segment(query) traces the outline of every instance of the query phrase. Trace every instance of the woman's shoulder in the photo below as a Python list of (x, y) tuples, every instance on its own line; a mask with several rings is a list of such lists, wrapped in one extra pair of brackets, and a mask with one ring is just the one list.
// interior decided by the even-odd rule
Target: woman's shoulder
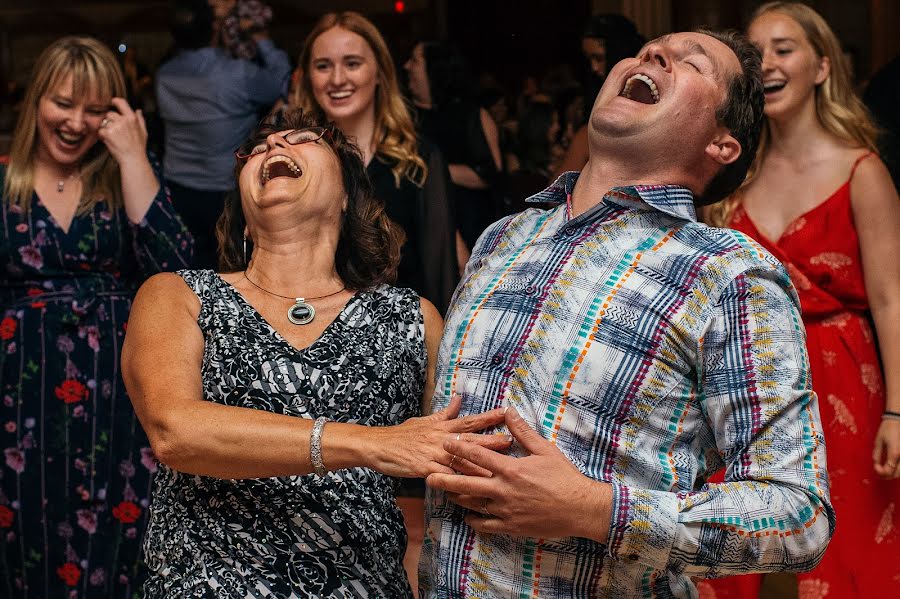
[(386, 284), (382, 284), (367, 290), (366, 294), (370, 297), (372, 301), (397, 306), (402, 308), (408, 306), (418, 308), (420, 300), (420, 296), (413, 289)]
[(143, 295), (164, 296), (170, 297), (180, 295), (187, 297), (202, 297), (206, 295), (213, 289), (220, 286), (224, 281), (212, 270), (203, 270), (184, 269), (173, 272), (165, 272), (156, 274), (147, 279), (142, 286)]

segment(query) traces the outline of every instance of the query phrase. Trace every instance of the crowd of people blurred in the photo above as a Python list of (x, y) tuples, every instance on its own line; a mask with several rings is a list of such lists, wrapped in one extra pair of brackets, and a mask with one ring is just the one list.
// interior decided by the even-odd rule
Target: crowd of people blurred
[[(459, 470), (458, 457), (425, 442), (451, 433), (500, 451), (510, 444), (506, 435), (476, 435), (503, 422), (502, 411), (455, 421), (459, 403), (428, 417), (441, 323), (482, 233), (500, 218), (542, 205), (524, 201), (588, 162), (591, 107), (611, 69), (648, 43), (632, 21), (618, 14), (595, 14), (584, 24), (579, 67), (561, 65), (525, 78), (519, 90), (505, 89), (492, 74), (474, 74), (459, 48), (444, 40), (418, 40), (399, 65), (375, 24), (356, 12), (329, 13), (316, 22), (297, 57), (290, 57), (268, 37), (273, 11), (262, 0), (177, 0), (170, 20), (174, 46), (155, 73), (139, 63), (132, 47), (118, 54), (88, 36), (60, 38), (41, 53), (26, 89), (0, 80), (0, 129), (13, 128), (10, 153), (0, 158), (2, 237), (0, 241), (0, 444), (6, 452), (0, 487), (0, 595), (11, 597), (130, 597), (142, 587), (147, 596), (327, 596), (371, 592), (401, 597), (414, 593), (425, 524), (425, 475)], [(735, 228), (784, 264), (799, 297), (826, 444), (838, 530), (821, 566), (797, 578), (801, 597), (859, 597), (900, 594), (900, 254), (898, 58), (872, 77), (864, 97), (857, 96), (840, 42), (823, 18), (803, 4), (770, 2), (754, 13), (746, 33), (761, 52), (766, 115), (760, 146), (738, 191), (700, 215), (711, 226)], [(701, 583), (701, 597), (757, 597), (762, 580), (754, 575)], [(327, 427), (341, 447), (319, 454), (325, 417), (357, 428)], [(341, 480), (312, 478), (325, 464), (352, 472)], [(291, 439), (312, 439), (298, 471)], [(297, 217), (282, 205), (301, 196), (305, 212)], [(179, 271), (153, 280), (131, 308), (138, 289), (152, 274)], [(263, 185), (278, 176), (285, 189), (277, 193)], [(292, 561), (292, 551), (308, 556), (314, 565)], [(260, 167), (262, 154), (281, 157)]]

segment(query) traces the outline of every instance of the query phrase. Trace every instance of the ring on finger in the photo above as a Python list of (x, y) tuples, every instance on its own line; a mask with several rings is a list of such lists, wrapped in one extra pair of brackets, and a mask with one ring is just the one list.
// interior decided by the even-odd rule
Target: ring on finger
[(487, 515), (491, 515), (489, 511), (488, 512), (487, 504), (488, 500), (487, 498), (483, 498), (481, 504), (481, 510), (480, 508), (481, 513)]
[(105, 128), (109, 123), (110, 122), (109, 118), (105, 117), (101, 122), (100, 124), (100, 128)]
[(448, 466), (452, 471), (455, 462), (458, 458), (458, 456), (452, 453), (451, 458)]
[(460, 441), (462, 433), (458, 433), (455, 438), (455, 441)]

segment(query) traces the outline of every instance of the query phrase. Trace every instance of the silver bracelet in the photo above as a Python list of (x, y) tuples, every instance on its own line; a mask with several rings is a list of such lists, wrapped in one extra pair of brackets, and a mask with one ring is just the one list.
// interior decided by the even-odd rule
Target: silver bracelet
[(324, 427), (327, 421), (326, 417), (319, 417), (314, 422), (310, 437), (310, 458), (313, 469), (316, 475), (322, 477), (326, 475), (327, 470), (323, 461), (322, 456), (321, 444)]
[(895, 419), (900, 420), (900, 413), (893, 411), (891, 411), (885, 410), (882, 415), (882, 419)]

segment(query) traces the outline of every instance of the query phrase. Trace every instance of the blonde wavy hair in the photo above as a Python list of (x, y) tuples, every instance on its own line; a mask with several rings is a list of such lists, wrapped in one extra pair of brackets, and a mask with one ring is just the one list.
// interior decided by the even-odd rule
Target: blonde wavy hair
[(427, 176), (427, 165), (418, 153), (416, 133), (411, 114), (397, 82), (396, 69), (384, 39), (374, 24), (357, 12), (346, 11), (326, 14), (321, 17), (305, 40), (298, 64), (302, 72), (301, 79), (291, 100), (292, 105), (299, 107), (321, 119), (327, 117), (313, 95), (310, 76), (310, 60), (313, 43), (322, 33), (335, 27), (339, 27), (359, 35), (367, 42), (376, 58), (377, 68), (377, 83), (375, 99), (375, 152), (393, 159), (397, 163), (391, 168), (397, 187), (404, 177), (421, 188)]
[[(809, 42), (819, 58), (826, 57), (830, 60), (830, 74), (815, 90), (816, 113), (821, 124), (829, 133), (851, 145), (877, 151), (878, 130), (864, 104), (854, 92), (850, 66), (842, 51), (839, 40), (822, 16), (809, 6), (796, 2), (775, 1), (761, 5), (752, 16), (751, 22), (767, 13), (776, 12), (786, 15), (801, 26)], [(770, 131), (767, 119), (764, 124), (756, 156), (741, 187), (729, 198), (706, 209), (706, 221), (716, 226), (727, 226), (740, 200), (743, 190), (756, 176), (768, 150)]]
[[(112, 52), (98, 40), (89, 37), (71, 36), (56, 40), (40, 54), (33, 69), (31, 79), (13, 135), (9, 161), (3, 187), (4, 201), (28, 211), (34, 191), (34, 159), (40, 142), (37, 132), (37, 120), (40, 102), (44, 96), (55, 91), (68, 76), (72, 76), (72, 98), (81, 98), (95, 94), (105, 104), (113, 97), (125, 97), (126, 89), (123, 74)], [(122, 204), (120, 176), (118, 165), (102, 142), (98, 142), (81, 158), (80, 175), (83, 186), (82, 199), (76, 214), (84, 214), (100, 201), (108, 201), (113, 208)]]

